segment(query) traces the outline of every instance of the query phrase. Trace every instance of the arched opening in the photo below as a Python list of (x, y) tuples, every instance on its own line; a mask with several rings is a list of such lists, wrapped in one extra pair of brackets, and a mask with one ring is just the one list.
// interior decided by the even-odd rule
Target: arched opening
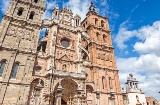
[(21, 6), (18, 10), (17, 15), (20, 16), (23, 14), (23, 10), (24, 10)]
[(0, 77), (2, 77), (3, 72), (5, 68), (6, 62), (6, 60), (1, 60), (0, 64), (1, 62), (0, 67)]
[(104, 23), (105, 24), (103, 20), (101, 20), (101, 27), (104, 27)]
[(33, 20), (35, 13), (36, 12), (32, 11), (31, 12), (29, 16), (30, 17), (28, 18)]
[(87, 99), (87, 103), (88, 105), (92, 105), (94, 100), (93, 99), (94, 95), (93, 91), (93, 87), (90, 85), (86, 85), (86, 91)]
[[(62, 92), (61, 101), (61, 105), (76, 105), (77, 103), (77, 92), (78, 86), (76, 82), (70, 78), (65, 78), (61, 80), (61, 86), (62, 86), (64, 90)], [(54, 95), (57, 96), (55, 95), (59, 93), (56, 93), (58, 85), (59, 87), (59, 82), (55, 87), (55, 88), (54, 92), (55, 91)], [(53, 105), (56, 101), (56, 98), (54, 96), (53, 103)]]
[(95, 25), (98, 26), (98, 20), (99, 19), (95, 18)]
[(107, 42), (107, 37), (104, 33), (103, 35), (103, 41), (106, 42)]
[(153, 105), (156, 105), (155, 102), (156, 101), (153, 101)]
[(105, 87), (105, 77), (103, 75), (102, 80), (102, 86), (104, 90)]
[(38, 79), (34, 79), (31, 84), (30, 89), (28, 100), (28, 105), (31, 105), (37, 103), (41, 103), (37, 101), (40, 101), (38, 100), (41, 96), (42, 98), (42, 90), (44, 86), (44, 83), (42, 79), (36, 78)]
[(40, 66), (36, 66), (35, 69), (36, 72), (40, 72), (41, 71), (41, 67)]
[(89, 60), (89, 58), (88, 54), (84, 51), (82, 51), (82, 59), (83, 61), (88, 60)]
[(35, 3), (38, 3), (38, 0), (34, 0)]
[(97, 31), (97, 34), (96, 32), (97, 40), (100, 40), (100, 35)]
[(12, 68), (11, 78), (16, 78), (17, 70), (18, 72), (19, 62), (16, 62), (14, 65), (13, 70)]
[(65, 64), (63, 64), (62, 69), (64, 71), (66, 71), (67, 67), (67, 65)]

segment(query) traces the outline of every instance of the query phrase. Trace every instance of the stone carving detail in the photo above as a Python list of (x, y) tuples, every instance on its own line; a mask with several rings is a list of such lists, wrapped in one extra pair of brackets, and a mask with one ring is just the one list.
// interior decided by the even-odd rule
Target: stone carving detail
[(97, 60), (98, 59), (109, 61), (109, 54), (108, 53), (104, 54), (106, 53), (102, 53), (98, 52), (97, 56)]
[(74, 49), (75, 43), (74, 39), (72, 42), (72, 47), (70, 48)]
[(20, 38), (23, 38), (21, 37), (25, 34), (24, 33), (22, 29), (19, 29), (16, 34), (18, 34), (16, 35)]
[(11, 27), (10, 27), (8, 31), (9, 36), (10, 35), (14, 35), (16, 30), (15, 28)]
[(71, 39), (71, 35), (69, 31), (64, 30), (60, 30), (60, 33), (58, 33), (62, 36), (64, 36), (68, 38), (69, 36)]
[(31, 40), (31, 36), (30, 32), (27, 31), (24, 36), (24, 39), (29, 40)]

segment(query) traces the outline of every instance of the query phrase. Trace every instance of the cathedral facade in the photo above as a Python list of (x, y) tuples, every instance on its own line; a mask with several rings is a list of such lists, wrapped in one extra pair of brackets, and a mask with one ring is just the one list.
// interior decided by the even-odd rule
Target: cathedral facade
[[(123, 105), (123, 103), (120, 85), (119, 77), (114, 54), (109, 26), (108, 22), (108, 18), (99, 16), (93, 3), (92, 2), (85, 19), (81, 22), (81, 17), (78, 15), (73, 16), (72, 10), (66, 7), (61, 10), (57, 5), (52, 12), (52, 19), (43, 19), (43, 14), (45, 11), (45, 0), (11, 0), (10, 5), (7, 11), (3, 16), (0, 26), (0, 101), (0, 105)], [(47, 28), (44, 37), (39, 39), (39, 35), (42, 28)]]

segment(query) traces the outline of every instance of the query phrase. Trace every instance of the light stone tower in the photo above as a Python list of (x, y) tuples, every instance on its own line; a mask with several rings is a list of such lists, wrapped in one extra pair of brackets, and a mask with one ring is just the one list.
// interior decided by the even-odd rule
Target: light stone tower
[(145, 95), (142, 91), (138, 86), (138, 80), (137, 82), (136, 78), (134, 78), (133, 74), (129, 74), (129, 77), (128, 75), (126, 84), (127, 86), (126, 91), (123, 91), (123, 101), (124, 105), (147, 105)]
[(0, 105), (26, 105), (27, 103), (30, 87), (30, 86), (32, 79), (32, 74), (36, 56), (38, 40), (39, 35), (42, 23), (43, 14), (45, 10), (45, 0), (11, 0), (10, 3), (9, 7), (6, 13), (6, 14), (3, 15), (2, 22), (0, 25), (0, 78)]

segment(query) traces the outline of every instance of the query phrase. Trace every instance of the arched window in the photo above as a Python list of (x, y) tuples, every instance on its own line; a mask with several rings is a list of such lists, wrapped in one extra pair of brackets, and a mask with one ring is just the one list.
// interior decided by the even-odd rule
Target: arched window
[(153, 105), (156, 105), (155, 102), (156, 101), (153, 101)]
[(21, 6), (18, 10), (17, 15), (20, 16), (23, 14), (23, 8)]
[(100, 35), (97, 31), (97, 34), (96, 32), (97, 40), (100, 40)]
[(43, 93), (44, 83), (45, 82), (41, 79), (37, 78), (38, 79), (33, 80), (30, 86), (29, 96), (28, 103), (27, 105), (31, 105), (35, 104), (35, 100), (34, 102), (36, 96), (37, 97), (41, 97)]
[(34, 0), (35, 3), (39, 2), (37, 1), (39, 0)]
[(105, 35), (103, 35), (103, 41), (106, 42), (107, 42), (107, 36)]
[(19, 63), (17, 61), (14, 65), (11, 76), (11, 78), (16, 78), (17, 71), (19, 66)]
[(102, 78), (102, 84), (103, 90), (105, 87), (105, 83), (104, 85), (105, 79), (104, 75)]
[(104, 27), (104, 22), (105, 21), (101, 20), (101, 27)]
[(32, 19), (33, 20), (35, 13), (36, 12), (31, 11), (30, 16), (29, 14), (29, 19)]
[(0, 76), (1, 78), (6, 64), (6, 60), (2, 60), (0, 63), (1, 63), (0, 66)]
[(66, 71), (66, 67), (67, 67), (65, 63), (62, 67), (62, 70)]
[(111, 83), (111, 77), (107, 78), (109, 79), (109, 88), (111, 89), (112, 88)]
[(98, 20), (99, 19), (95, 18), (95, 25), (98, 25)]

